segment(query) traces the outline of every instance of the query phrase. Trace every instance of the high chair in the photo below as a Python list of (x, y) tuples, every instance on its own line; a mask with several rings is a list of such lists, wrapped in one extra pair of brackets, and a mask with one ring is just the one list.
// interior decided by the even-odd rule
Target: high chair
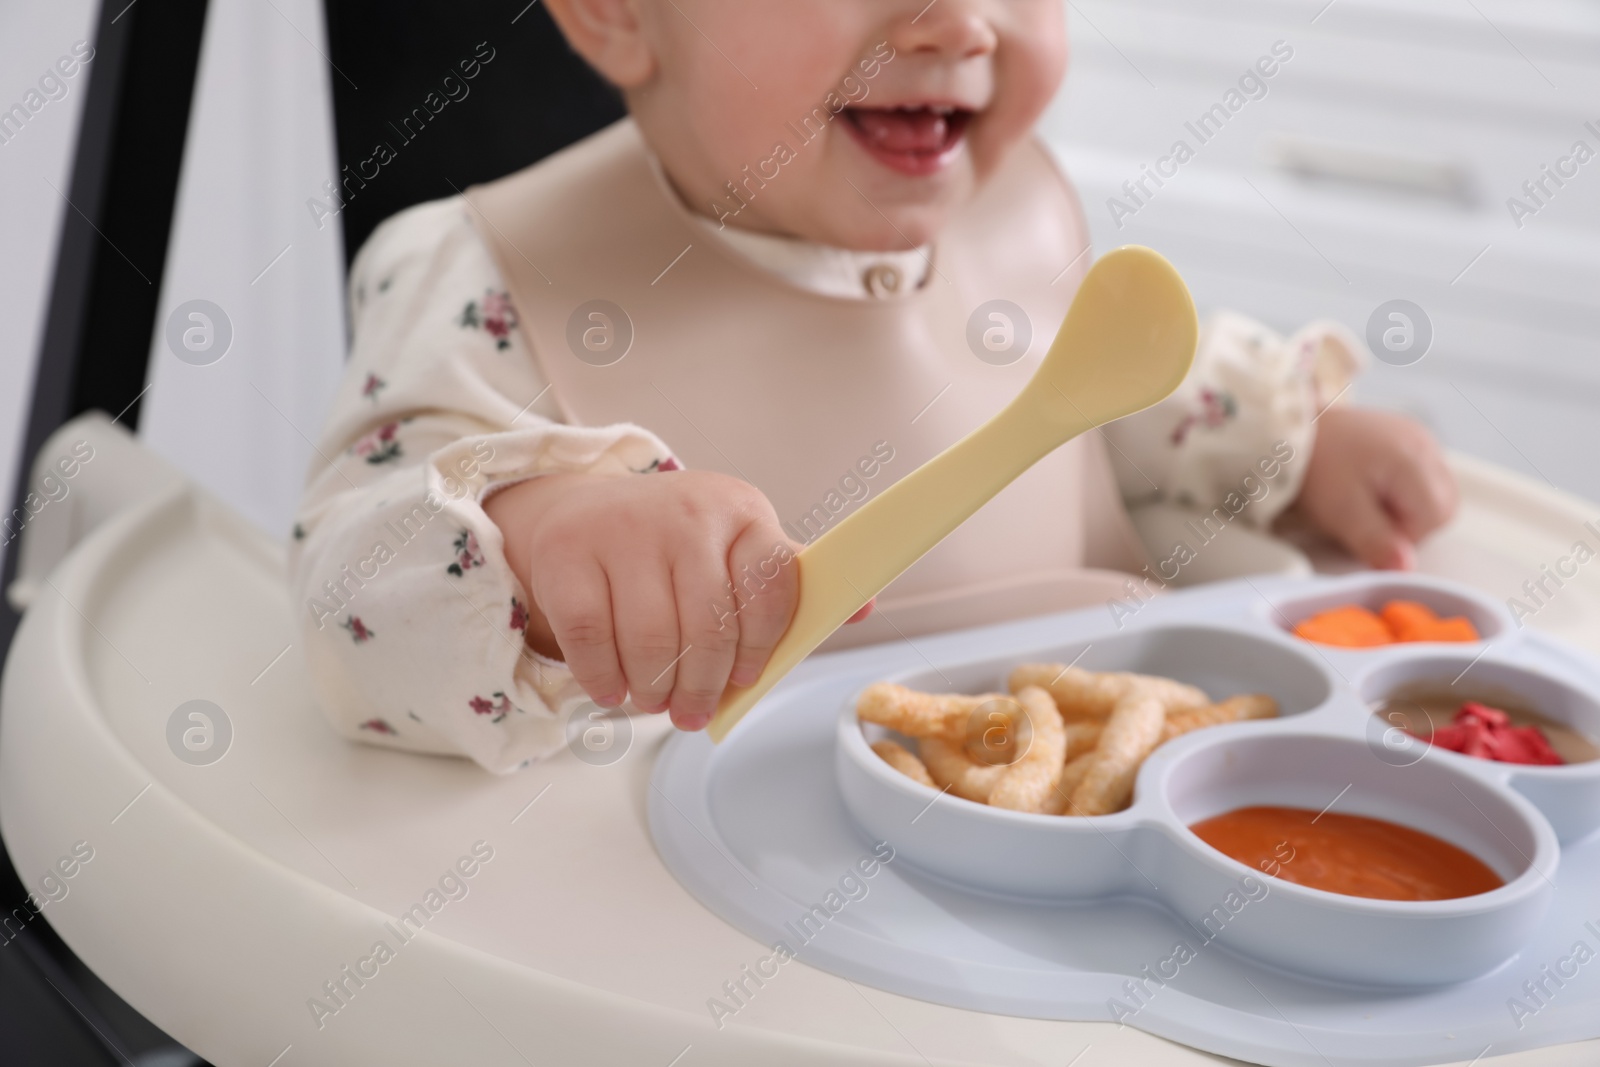
[[(43, 510), (25, 532), (14, 597), (27, 606), (0, 692), (0, 830), (19, 873), (31, 884), (83, 841), (94, 853), (43, 916), (97, 975), (162, 1028), (216, 1064), (283, 1063), (667, 1063), (688, 1048), (698, 1064), (922, 1063), (861, 1003), (937, 1026), (964, 1055), (993, 1058), (1114, 1040), (1144, 1063), (1202, 1063), (1202, 1055), (1137, 1033), (953, 1011), (852, 988), (842, 979), (794, 964), (782, 990), (719, 1032), (699, 1003), (763, 948), (700, 907), (659, 862), (645, 821), (652, 758), (671, 728), (660, 718), (633, 718), (631, 744), (618, 761), (601, 767), (564, 754), (516, 775), (492, 778), (465, 760), (415, 756), (342, 742), (314, 708), (284, 587), (283, 543), (242, 521), (97, 414), (64, 425), (40, 450), (39, 473), (84, 441), (95, 450), (68, 498)], [(1465, 496), (1461, 517), (1422, 549), (1422, 569), (1497, 593), (1567, 552), (1589, 518), (1583, 503), (1481, 463), (1453, 456)], [(1600, 582), (1582, 573), (1540, 612), (1536, 624), (1600, 653)], [(476, 870), (460, 903), (450, 900), (417, 931), (394, 923), (464, 860)], [(380, 938), (395, 946), (394, 959), (350, 979)], [(206, 718), (178, 716), (194, 700)], [(185, 760), (185, 730), (199, 754)]]
[[(7, 595), (24, 616), (8, 654), (0, 697), (0, 834), (22, 884), (48, 902), (38, 911), (73, 953), (128, 1004), (196, 1053), (219, 1065), (495, 1064), (765, 1065), (1066, 1062), (1090, 1045), (1109, 1061), (1171, 1066), (1217, 1061), (1136, 1030), (954, 1010), (881, 992), (794, 962), (724, 1027), (703, 1006), (766, 949), (701, 906), (661, 863), (647, 825), (653, 759), (672, 730), (662, 717), (633, 717), (616, 759), (584, 760), (567, 752), (515, 775), (491, 777), (469, 762), (352, 745), (334, 735), (314, 706), (285, 579), (285, 537), (255, 528), (144, 447), (118, 422), (65, 404), (34, 452), (27, 485), (89, 448), (65, 495), (32, 514), (23, 530)], [(1450, 456), (1464, 496), (1459, 518), (1420, 549), (1420, 569), (1506, 599), (1584, 540), (1600, 548), (1591, 504), (1479, 460)], [(1185, 580), (1349, 570), (1353, 565), (1325, 548), (1291, 546), (1242, 529), (1228, 531)], [(1600, 655), (1600, 567), (1578, 570), (1527, 622)], [(1135, 516), (1142, 534), (1156, 547), (1185, 515), (1160, 507)], [(812, 659), (785, 684), (798, 684), (828, 665)]]

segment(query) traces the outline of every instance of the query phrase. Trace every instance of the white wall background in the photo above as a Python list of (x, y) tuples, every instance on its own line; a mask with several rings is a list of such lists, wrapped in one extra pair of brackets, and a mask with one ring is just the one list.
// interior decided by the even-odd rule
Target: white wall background
[[(1043, 124), (1077, 179), (1098, 251), (1126, 243), (1150, 244), (1174, 260), (1202, 308), (1233, 307), (1287, 332), (1317, 316), (1340, 319), (1360, 333), (1378, 305), (1399, 297), (1420, 304), (1436, 328), (1432, 351), (1412, 367), (1376, 365), (1352, 393), (1356, 399), (1403, 409), (1427, 421), (1451, 445), (1600, 501), (1600, 329), (1600, 157), (1586, 164), (1518, 228), (1505, 202), (1580, 139), (1600, 153), (1600, 2), (1583, 0), (1075, 0), (1068, 6), (1075, 50), (1067, 87)], [(1203, 147), (1183, 126), (1214, 105), (1277, 40), (1294, 51), (1267, 84), (1267, 96), (1247, 103)], [(1118, 227), (1107, 202), (1183, 137), (1197, 155)], [(1382, 168), (1386, 182), (1298, 177), (1279, 162), (1284, 149), (1324, 152), (1330, 169)], [(1402, 187), (1441, 171), (1459, 183), (1459, 192), (1435, 194)]]
[[(0, 498), (10, 507), (20, 439), (25, 429), (63, 211), (70, 210), (54, 189), (68, 194), (70, 160), (89, 71), (81, 71), (68, 81), (67, 95), (42, 107), (15, 137), (0, 146)], [(69, 54), (74, 42), (92, 39), (96, 5), (89, 0), (53, 0), (49, 3), (0, 3), (0, 109), (18, 103), (60, 56)]]
[[(317, 230), (304, 204), (335, 171), (324, 28), (319, 0), (211, 0), (155, 335), (140, 430), (146, 442), (254, 521), (285, 535), (317, 432), (343, 363), (342, 252), (337, 225)], [(63, 100), (48, 104), (0, 152), (0, 489), (10, 499), (15, 458), (25, 423), (64, 204), (47, 182), (66, 193), (85, 74), (78, 75)], [(92, 37), (97, 6), (87, 0), (54, 0), (50, 3), (0, 3), (0, 99), (9, 107), (75, 41)], [(233, 323), (233, 345), (221, 360), (205, 367), (181, 363), (167, 347), (162, 328), (171, 309), (191, 299), (206, 299), (222, 307)]]
[[(306, 204), (336, 172), (326, 48), (320, 0), (211, 0), (177, 203), (177, 215), (151, 356), (151, 386), (141, 418), (141, 435), (150, 446), (255, 522), (286, 537), (326, 409), (342, 369), (344, 344), (342, 246), (336, 224), (318, 231)], [(198, 298), (220, 306), (233, 324), (231, 349), (216, 363), (197, 367), (176, 358), (161, 328), (174, 308)]]
[[(1413, 367), (1378, 366), (1360, 388), (1366, 399), (1409, 409), (1432, 423), (1448, 443), (1600, 500), (1600, 358), (1600, 159), (1590, 164), (1519, 230), (1503, 201), (1580, 137), (1600, 148), (1583, 121), (1600, 122), (1600, 3), (1590, 0), (1071, 0), (1074, 67), (1044, 131), (1063, 148), (1082, 190), (1098, 249), (1139, 241), (1170, 255), (1205, 307), (1232, 306), (1286, 330), (1316, 316), (1338, 317), (1359, 330), (1378, 303), (1403, 296), (1424, 306), (1438, 331), (1433, 352)], [(233, 347), (219, 363), (199, 368), (176, 360), (157, 331), (141, 432), (152, 446), (270, 531), (285, 532), (340, 363), (344, 337), (338, 228), (317, 231), (304, 204), (335, 171), (319, 0), (212, 0), (161, 313), (197, 297), (221, 305), (234, 325)], [(0, 155), (0, 477), (7, 484), (27, 398), (63, 204), (44, 181), (64, 189), (82, 84), (42, 111)], [(1261, 100), (1252, 102), (1133, 218), (1116, 227), (1104, 204), (1280, 38), (1296, 49)], [(57, 56), (91, 32), (88, 0), (0, 4), (0, 102), (19, 98)], [(1461, 179), (1459, 196), (1408, 192), (1382, 184), (1296, 178), (1274, 156), (1286, 144), (1410, 176), (1434, 166)]]

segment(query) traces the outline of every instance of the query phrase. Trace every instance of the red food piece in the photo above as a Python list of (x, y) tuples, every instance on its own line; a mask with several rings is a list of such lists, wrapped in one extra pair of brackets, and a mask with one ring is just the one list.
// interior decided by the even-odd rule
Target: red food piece
[(1456, 721), (1469, 720), (1480, 721), (1491, 727), (1509, 725), (1510, 717), (1505, 711), (1491, 707), (1480, 702), (1466, 702), (1457, 712)]
[(1540, 729), (1533, 726), (1507, 728), (1492, 736), (1492, 741), (1498, 745), (1496, 757), (1499, 761), (1538, 765), (1559, 765), (1565, 762), (1552, 748)]
[(1510, 763), (1537, 765), (1558, 765), (1566, 763), (1553, 749), (1538, 726), (1511, 726), (1508, 713), (1478, 702), (1466, 702), (1457, 712), (1452, 723), (1433, 731), (1431, 744), (1472, 757)]

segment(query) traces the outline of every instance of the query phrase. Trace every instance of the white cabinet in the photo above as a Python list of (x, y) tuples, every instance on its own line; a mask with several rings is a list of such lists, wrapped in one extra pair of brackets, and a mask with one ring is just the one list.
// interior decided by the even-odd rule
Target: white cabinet
[[(1357, 388), (1363, 401), (1405, 409), (1431, 423), (1446, 442), (1600, 501), (1600, 253), (1600, 4), (1592, 0), (1332, 0), (1075, 0), (1067, 6), (1074, 53), (1067, 83), (1042, 125), (1078, 184), (1097, 251), (1134, 242), (1160, 249), (1183, 271), (1202, 310), (1230, 306), (1287, 330), (1315, 317), (1334, 317), (1360, 332), (1379, 304), (1402, 297), (1421, 305), (1433, 323), (1434, 342), (1426, 358), (1408, 367), (1376, 365)], [(1172, 149), (1182, 140), (1194, 153), (1179, 163)]]

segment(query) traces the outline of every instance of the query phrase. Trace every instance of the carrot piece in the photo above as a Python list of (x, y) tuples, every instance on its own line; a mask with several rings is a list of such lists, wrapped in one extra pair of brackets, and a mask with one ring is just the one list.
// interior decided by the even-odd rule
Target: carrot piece
[(1425, 605), (1411, 601), (1395, 600), (1384, 605), (1381, 617), (1393, 633), (1395, 640), (1401, 642), (1431, 641), (1466, 642), (1479, 640), (1480, 636), (1470, 620), (1462, 616), (1442, 618)]
[(1481, 636), (1469, 619), (1462, 617), (1443, 618), (1429, 630), (1429, 635), (1426, 639), (1431, 641), (1452, 642), (1471, 642), (1480, 640)]
[(1310, 617), (1295, 625), (1293, 632), (1303, 639), (1322, 644), (1345, 647), (1371, 647), (1390, 644), (1395, 639), (1381, 617), (1369, 609), (1356, 605), (1345, 605)]
[(1439, 621), (1439, 617), (1427, 606), (1418, 602), (1406, 600), (1392, 600), (1383, 605), (1380, 615), (1396, 641), (1410, 641), (1427, 639), (1418, 635), (1426, 632)]

